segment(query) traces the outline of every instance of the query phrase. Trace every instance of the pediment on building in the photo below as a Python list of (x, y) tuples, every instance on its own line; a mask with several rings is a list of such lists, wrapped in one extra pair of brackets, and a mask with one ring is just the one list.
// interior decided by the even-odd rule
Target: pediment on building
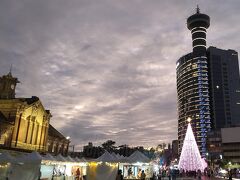
[(19, 107), (19, 111), (23, 111), (29, 108), (33, 108), (32, 109), (33, 114), (37, 114), (38, 111), (41, 111), (45, 113), (46, 115), (46, 119), (48, 119), (52, 116), (51, 115), (50, 111), (45, 109), (39, 98), (35, 96), (30, 97), (32, 98), (19, 98), (19, 100), (23, 103), (22, 106)]

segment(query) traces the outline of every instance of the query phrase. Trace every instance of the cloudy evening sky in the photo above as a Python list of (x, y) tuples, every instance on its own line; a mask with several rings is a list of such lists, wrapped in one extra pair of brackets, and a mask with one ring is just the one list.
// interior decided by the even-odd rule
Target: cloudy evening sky
[(66, 136), (70, 136), (72, 143), (79, 148), (90, 141), (98, 145), (109, 139), (116, 141), (118, 145), (127, 144), (134, 146), (140, 145), (147, 146), (154, 146), (162, 142), (169, 142), (177, 137), (177, 107), (175, 62), (178, 58), (191, 51), (191, 36), (186, 26), (186, 18), (194, 13), (198, 3), (202, 12), (208, 14), (212, 20), (207, 36), (207, 44), (225, 49), (234, 49), (240, 53), (240, 0), (213, 0), (209, 1), (203, 0), (140, 0), (0, 0), (0, 75), (7, 74), (12, 63), (13, 67), (12, 73), (22, 82), (17, 87), (17, 97), (30, 97), (34, 95), (39, 97), (46, 108), (51, 110), (52, 115), (51, 124)]

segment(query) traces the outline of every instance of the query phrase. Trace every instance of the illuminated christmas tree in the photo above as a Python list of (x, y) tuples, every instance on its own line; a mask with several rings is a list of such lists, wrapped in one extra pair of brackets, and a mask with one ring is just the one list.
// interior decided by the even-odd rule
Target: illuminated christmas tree
[(179, 169), (181, 169), (187, 171), (195, 171), (200, 170), (203, 172), (206, 167), (205, 163), (202, 161), (204, 161), (201, 157), (196, 141), (190, 123), (191, 119), (189, 117), (188, 122), (188, 126), (183, 144), (182, 151), (180, 156), (179, 165)]

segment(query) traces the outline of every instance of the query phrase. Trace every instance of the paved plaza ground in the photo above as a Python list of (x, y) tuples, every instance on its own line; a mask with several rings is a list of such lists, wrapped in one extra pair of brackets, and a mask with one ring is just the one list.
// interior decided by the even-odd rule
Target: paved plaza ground
[[(202, 175), (201, 180), (223, 180), (223, 178), (219, 178), (213, 177), (210, 178), (205, 176), (203, 176)], [(174, 178), (177, 180), (197, 180), (195, 178), (187, 177), (182, 178), (184, 177), (177, 177), (179, 178)], [(169, 178), (165, 177), (166, 178), (161, 178), (161, 180), (169, 180)], [(234, 178), (233, 178), (233, 180), (238, 180)], [(171, 180), (175, 180), (173, 179), (171, 179)]]
[[(215, 177), (210, 178), (206, 177), (202, 177), (201, 180), (220, 180), (221, 178), (213, 178)], [(197, 180), (194, 178), (184, 178), (180, 177), (182, 178), (176, 178), (176, 180)], [(160, 180), (169, 180), (169, 178), (163, 178)], [(170, 179), (173, 180), (175, 179)], [(224, 179), (222, 179), (222, 180), (223, 180)]]

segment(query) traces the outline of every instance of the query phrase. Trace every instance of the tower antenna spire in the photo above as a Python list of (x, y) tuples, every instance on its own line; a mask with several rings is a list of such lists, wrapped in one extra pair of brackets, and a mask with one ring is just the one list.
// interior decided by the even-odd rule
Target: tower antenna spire
[(12, 65), (11, 63), (9, 73), (7, 74), (11, 75), (12, 73)]
[(12, 65), (11, 63), (10, 70), (10, 74), (12, 71)]
[(197, 3), (196, 13), (199, 14), (200, 13), (200, 9), (198, 4)]

